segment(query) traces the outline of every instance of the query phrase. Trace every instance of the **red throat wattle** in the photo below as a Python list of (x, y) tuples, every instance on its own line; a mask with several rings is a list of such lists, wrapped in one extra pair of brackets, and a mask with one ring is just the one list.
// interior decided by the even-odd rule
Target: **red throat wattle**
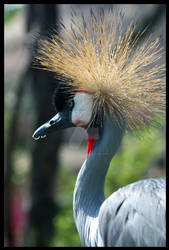
[(93, 136), (90, 136), (88, 140), (88, 145), (86, 159), (87, 159), (93, 148), (95, 144), (96, 140), (97, 139)]

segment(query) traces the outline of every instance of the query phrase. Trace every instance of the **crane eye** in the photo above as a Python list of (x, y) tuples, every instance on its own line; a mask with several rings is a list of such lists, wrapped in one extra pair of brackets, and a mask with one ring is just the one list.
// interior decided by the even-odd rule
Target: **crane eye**
[(74, 106), (74, 100), (72, 99), (68, 101), (68, 106), (70, 110), (72, 110)]

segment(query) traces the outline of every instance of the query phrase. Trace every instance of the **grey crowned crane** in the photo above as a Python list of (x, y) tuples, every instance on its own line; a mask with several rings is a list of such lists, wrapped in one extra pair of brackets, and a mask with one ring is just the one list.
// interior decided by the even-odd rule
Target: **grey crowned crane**
[(153, 41), (150, 36), (142, 45), (136, 45), (142, 34), (141, 32), (133, 39), (135, 25), (133, 21), (126, 27), (121, 12), (106, 11), (101, 10), (97, 12), (91, 10), (87, 18), (82, 14), (78, 15), (73, 11), (71, 29), (67, 29), (62, 23), (59, 34), (54, 34), (47, 40), (41, 40), (36, 59), (43, 69), (55, 72), (61, 83), (58, 87), (55, 96), (55, 104), (57, 111), (55, 116), (36, 130), (32, 137), (37, 139), (51, 132), (70, 127), (80, 126), (87, 130), (89, 138), (87, 156), (79, 172), (74, 191), (73, 204), (74, 218), (77, 229), (84, 246), (165, 246), (166, 242), (165, 200), (166, 190), (165, 178), (150, 178), (146, 180), (141, 180), (121, 188), (105, 199), (104, 192), (105, 177), (111, 160), (116, 153), (126, 131), (136, 131), (142, 127), (148, 128), (157, 116), (161, 117), (165, 110), (165, 65), (159, 62), (161, 55), (160, 42), (158, 38)]

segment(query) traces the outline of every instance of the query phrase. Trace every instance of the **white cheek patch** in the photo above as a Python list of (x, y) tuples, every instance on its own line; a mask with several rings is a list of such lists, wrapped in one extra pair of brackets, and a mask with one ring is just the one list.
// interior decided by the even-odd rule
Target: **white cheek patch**
[(92, 96), (89, 94), (81, 92), (78, 92), (74, 97), (74, 106), (72, 112), (72, 123), (76, 125), (76, 126), (80, 126), (88, 124), (90, 122), (92, 115), (93, 103)]

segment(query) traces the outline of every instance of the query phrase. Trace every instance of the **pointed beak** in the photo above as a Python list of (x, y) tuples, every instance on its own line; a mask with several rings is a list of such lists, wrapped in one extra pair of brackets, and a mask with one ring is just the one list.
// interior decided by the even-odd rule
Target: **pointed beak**
[(72, 127), (74, 127), (74, 124), (72, 122), (71, 123), (69, 118), (68, 112), (58, 112), (54, 117), (44, 124), (37, 129), (34, 133), (32, 137), (36, 140), (40, 138), (41, 136), (41, 138), (45, 137), (48, 133), (62, 129)]

